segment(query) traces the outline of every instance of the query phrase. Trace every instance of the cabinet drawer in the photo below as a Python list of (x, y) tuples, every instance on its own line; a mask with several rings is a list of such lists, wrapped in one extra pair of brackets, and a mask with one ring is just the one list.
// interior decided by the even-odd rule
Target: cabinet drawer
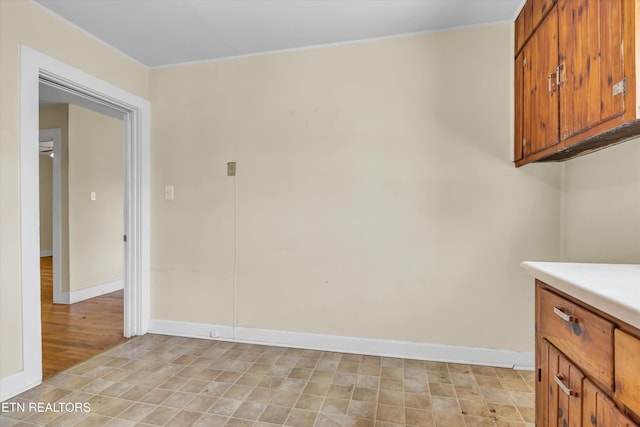
[(539, 333), (555, 346), (581, 369), (585, 372), (589, 372), (593, 378), (609, 389), (613, 391), (613, 333), (614, 325), (610, 322), (551, 292), (541, 289), (540, 293), (539, 316)]
[(615, 397), (625, 404), (632, 411), (636, 414), (640, 414), (640, 339), (630, 335), (616, 328), (615, 333)]

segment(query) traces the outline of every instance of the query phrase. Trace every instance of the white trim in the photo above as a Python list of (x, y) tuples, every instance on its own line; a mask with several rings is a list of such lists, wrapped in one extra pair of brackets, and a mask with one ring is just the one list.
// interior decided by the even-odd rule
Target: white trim
[(151, 319), (149, 327), (149, 333), (195, 338), (203, 338), (207, 339), (214, 338), (219, 338), (225, 340), (234, 340), (234, 328), (231, 326), (227, 326), (188, 322)]
[[(4, 384), (0, 394), (4, 396), (15, 394), (29, 385), (42, 381), (42, 365), (40, 295), (40, 282), (39, 251), (40, 247), (39, 230), (39, 150), (34, 142), (39, 139), (39, 117), (38, 110), (40, 61), (34, 56), (27, 53), (22, 49), (21, 54), (20, 85), (20, 209), (21, 252), (22, 330), (22, 371), (18, 372), (12, 381)], [(4, 386), (11, 386), (17, 390), (4, 388)]]
[(38, 145), (33, 143), (38, 139), (39, 125), (39, 89), (40, 77), (52, 83), (106, 103), (123, 112), (126, 130), (125, 180), (126, 198), (125, 230), (127, 235), (125, 269), (125, 280), (124, 335), (128, 337), (147, 333), (150, 310), (150, 102), (131, 93), (26, 46), (21, 44), (20, 89), (20, 172), (21, 296), (22, 370), (9, 380), (3, 379), (1, 383), (0, 396), (13, 396), (42, 381), (42, 356), (41, 333), (39, 246), (39, 218)]
[(53, 250), (41, 250), (40, 253), (40, 257), (49, 257), (53, 256)]
[(41, 379), (31, 383), (25, 378), (26, 375), (24, 370), (0, 379), (0, 403), (23, 392), (41, 384), (42, 380)]
[(534, 370), (534, 353), (508, 350), (455, 346), (427, 343), (353, 337), (240, 327), (151, 319), (149, 333), (208, 339), (216, 338), (221, 340), (279, 346), (391, 357), (502, 367), (529, 370)]
[(66, 304), (71, 304), (93, 298), (116, 291), (124, 289), (124, 280), (117, 280), (115, 281), (109, 282), (69, 292), (61, 292)]

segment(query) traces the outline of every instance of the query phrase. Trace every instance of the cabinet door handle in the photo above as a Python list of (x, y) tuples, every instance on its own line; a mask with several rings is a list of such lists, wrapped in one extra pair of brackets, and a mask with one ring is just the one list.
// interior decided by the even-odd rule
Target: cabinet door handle
[(558, 307), (554, 307), (553, 312), (554, 310), (554, 313), (567, 322), (572, 323), (576, 323), (574, 317), (567, 314), (560, 308)]
[(559, 387), (566, 395), (571, 396), (576, 396), (578, 395), (576, 391), (566, 386), (563, 381), (564, 381), (565, 377), (562, 373), (557, 373), (554, 377), (555, 382), (556, 382)]
[(556, 82), (557, 86), (559, 86), (566, 80), (565, 69), (564, 64), (560, 64), (556, 69)]
[(550, 93), (555, 91), (555, 87), (554, 85), (557, 73), (554, 72), (548, 76), (548, 90)]

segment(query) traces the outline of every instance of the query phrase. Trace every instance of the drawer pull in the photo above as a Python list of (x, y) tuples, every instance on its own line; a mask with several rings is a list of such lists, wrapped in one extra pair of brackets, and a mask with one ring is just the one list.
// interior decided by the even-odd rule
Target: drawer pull
[(572, 323), (576, 322), (574, 317), (567, 314), (560, 308), (556, 307), (553, 308), (554, 313), (567, 322)]
[(571, 389), (564, 384), (563, 382), (565, 378), (563, 374), (559, 373), (554, 376), (554, 379), (557, 384), (564, 393), (569, 396), (577, 396), (577, 392), (575, 390)]

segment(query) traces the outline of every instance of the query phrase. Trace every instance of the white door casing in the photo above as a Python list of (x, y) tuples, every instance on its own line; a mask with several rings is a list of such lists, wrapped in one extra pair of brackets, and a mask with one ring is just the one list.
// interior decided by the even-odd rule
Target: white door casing
[(112, 107), (124, 113), (125, 131), (125, 225), (126, 240), (124, 319), (124, 333), (126, 337), (145, 334), (149, 328), (150, 310), (150, 103), (144, 99), (24, 45), (21, 45), (20, 91), (20, 203), (22, 322), (22, 370), (0, 380), (0, 402), (39, 384), (42, 380), (42, 357), (41, 334), (39, 248), (39, 216), (38, 145), (33, 142), (38, 140), (39, 124), (39, 83), (41, 79), (58, 88)]

